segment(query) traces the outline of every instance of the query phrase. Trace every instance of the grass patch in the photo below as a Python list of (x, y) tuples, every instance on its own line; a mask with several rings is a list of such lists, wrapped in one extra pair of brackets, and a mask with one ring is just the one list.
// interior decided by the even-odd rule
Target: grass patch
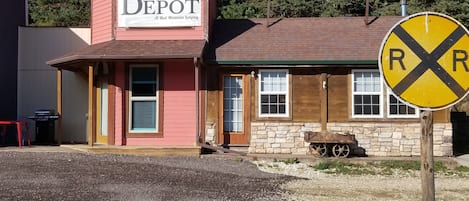
[(295, 158), (293, 159), (290, 158), (288, 159), (280, 161), (286, 164), (297, 164), (301, 162), (297, 159), (299, 158)]
[[(416, 171), (420, 171), (420, 161), (405, 160), (405, 161), (396, 160), (359, 163), (346, 162), (330, 160), (331, 161), (327, 161), (321, 162), (311, 167), (316, 170), (322, 171), (326, 173), (334, 174), (355, 175), (384, 175), (401, 174), (406, 172), (411, 173)], [(451, 168), (447, 167), (444, 163), (439, 161), (434, 161), (434, 173), (441, 173), (445, 175), (452, 175), (454, 174), (461, 175), (469, 173), (469, 167), (460, 166), (456, 168)]]
[(323, 171), (327, 173), (336, 173), (350, 175), (366, 175), (364, 174), (371, 175), (375, 175), (376, 173), (368, 168), (364, 165), (360, 164), (351, 163), (336, 161), (327, 161), (314, 165), (312, 168)]

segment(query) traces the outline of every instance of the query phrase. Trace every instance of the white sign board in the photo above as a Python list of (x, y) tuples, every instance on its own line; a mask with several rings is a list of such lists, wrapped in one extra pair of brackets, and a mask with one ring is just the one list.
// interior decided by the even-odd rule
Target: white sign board
[(118, 26), (121, 27), (188, 27), (201, 26), (201, 0), (118, 0)]

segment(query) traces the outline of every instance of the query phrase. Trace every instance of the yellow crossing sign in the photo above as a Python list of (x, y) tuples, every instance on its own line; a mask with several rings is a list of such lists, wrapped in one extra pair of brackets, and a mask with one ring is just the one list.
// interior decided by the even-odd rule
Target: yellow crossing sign
[(437, 110), (446, 108), (455, 104), (459, 101), (468, 93), (469, 85), (469, 68), (468, 64), (469, 54), (469, 32), (461, 23), (450, 17), (442, 14), (431, 12), (422, 12), (406, 17), (393, 26), (384, 38), (380, 49), (378, 61), (380, 71), (384, 78), (386, 84), (396, 96), (404, 102), (424, 110)]

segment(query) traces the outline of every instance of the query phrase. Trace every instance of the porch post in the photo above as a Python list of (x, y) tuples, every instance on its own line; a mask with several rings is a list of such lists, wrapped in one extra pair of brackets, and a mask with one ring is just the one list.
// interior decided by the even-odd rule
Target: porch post
[(93, 82), (94, 68), (92, 64), (89, 64), (88, 69), (88, 123), (87, 127), (88, 125), (87, 131), (88, 129), (88, 144), (89, 146), (93, 146), (93, 121), (94, 117), (93, 116), (93, 109), (94, 99), (93, 94), (94, 96), (93, 89), (94, 84)]
[(195, 86), (196, 104), (196, 141), (195, 145), (198, 145), (200, 140), (200, 102), (199, 97), (200, 99), (199, 92), (199, 66), (198, 59), (199, 58), (195, 57), (193, 59), (195, 69), (194, 73), (195, 79)]
[(59, 68), (57, 70), (57, 113), (59, 117), (58, 119), (58, 123), (57, 138), (58, 145), (61, 145), (62, 139), (62, 116), (62, 70), (63, 69)]

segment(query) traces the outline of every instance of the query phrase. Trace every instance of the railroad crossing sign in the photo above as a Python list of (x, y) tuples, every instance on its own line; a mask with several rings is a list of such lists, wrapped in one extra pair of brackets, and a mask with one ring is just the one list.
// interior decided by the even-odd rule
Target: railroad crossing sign
[(380, 71), (384, 78), (386, 84), (399, 99), (404, 102), (424, 110), (437, 110), (446, 108), (455, 104), (460, 100), (468, 93), (469, 83), (469, 66), (468, 62), (469, 56), (469, 32), (464, 26), (454, 19), (448, 16), (442, 14), (431, 12), (422, 12), (407, 17), (398, 22), (386, 35), (381, 45), (378, 61)]

